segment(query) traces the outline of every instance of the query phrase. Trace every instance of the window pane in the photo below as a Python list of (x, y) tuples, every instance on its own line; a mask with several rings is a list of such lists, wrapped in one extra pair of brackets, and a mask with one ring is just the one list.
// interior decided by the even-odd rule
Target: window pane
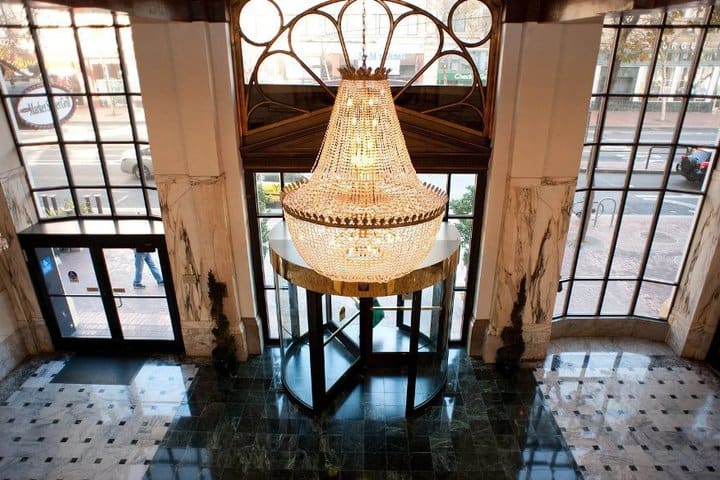
[(136, 130), (137, 138), (138, 141), (143, 141), (148, 142), (148, 137), (147, 128), (144, 109), (142, 99), (139, 95), (130, 97), (132, 106)]
[(67, 186), (68, 182), (59, 148), (57, 145), (45, 145), (34, 147), (20, 147), (21, 154), (30, 180), (30, 184), (32, 188), (39, 188), (59, 186)]
[(630, 184), (630, 189), (657, 188), (661, 187), (670, 151), (669, 147), (661, 146), (638, 146), (636, 152)]
[(679, 95), (687, 92), (690, 71), (699, 39), (700, 29), (669, 29), (664, 32), (659, 49), (651, 86), (650, 93), (657, 94)]
[(593, 186), (602, 188), (621, 187), (624, 185), (631, 152), (631, 147), (627, 146), (600, 146), (595, 168), (595, 174), (593, 180)]
[(657, 227), (650, 252), (644, 277), (670, 282), (677, 282), (679, 274), (679, 269), (685, 256), (688, 242), (692, 233), (696, 214), (699, 208), (701, 197), (697, 195), (683, 194), (668, 192), (664, 198)]
[(41, 82), (37, 60), (31, 35), (29, 30), (24, 28), (11, 29), (6, 27), (2, 32), (3, 36), (2, 41), (3, 46), (0, 50), (0, 60), (3, 64), (1, 85), (3, 93), (10, 94), (21, 94), (30, 86)]
[(75, 216), (72, 198), (68, 189), (63, 190), (54, 190), (38, 192), (34, 192), (35, 201), (41, 219), (45, 219), (61, 217)]
[(46, 4), (38, 8), (32, 8), (31, 10), (34, 21), (38, 26), (71, 26), (71, 20), (68, 8)]
[(85, 67), (88, 74), (88, 81), (90, 85), (90, 90), (94, 93), (118, 93), (124, 90), (122, 79), (114, 28), (79, 28), (78, 32), (80, 44), (85, 62)]
[(610, 276), (616, 278), (638, 278), (640, 271), (642, 256), (648, 241), (648, 236), (658, 196), (656, 192), (628, 193), (628, 196), (622, 218), (622, 223), (619, 231), (611, 269)]
[(568, 278), (574, 257), (575, 251), (579, 242), (578, 235), (580, 235), (580, 230), (582, 213), (585, 206), (584, 202), (587, 195), (587, 192), (576, 192), (569, 220), (569, 227), (561, 270), (561, 278)]
[(157, 217), (161, 217), (161, 210), (157, 190), (153, 189), (146, 189), (147, 194), (150, 206), (150, 215)]
[(715, 158), (715, 150), (704, 147), (697, 148), (687, 147), (678, 147), (675, 154), (674, 165), (671, 177), (668, 183), (669, 188), (699, 193), (705, 191), (708, 178), (709, 178), (708, 172), (712, 171)]
[(0, 3), (0, 24), (16, 26), (27, 26), (27, 18), (25, 10), (22, 3), (18, 0), (8, 1)]
[(65, 148), (68, 159), (73, 182), (77, 186), (83, 186), (88, 185), (97, 186), (105, 184), (98, 152), (97, 146), (93, 145), (79, 145), (67, 144)]
[(608, 78), (609, 68), (614, 46), (617, 29), (613, 28), (604, 28), (601, 35), (600, 48), (598, 55), (595, 72), (595, 76), (593, 84), (593, 93), (603, 93), (606, 91)]
[(282, 212), (282, 207), (280, 201), (281, 186), (279, 173), (256, 173), (255, 176), (256, 191), (257, 207), (258, 214), (265, 215), (280, 215)]
[(472, 174), (452, 174), (449, 196), (449, 215), (472, 215), (474, 212), (474, 206), (476, 186), (476, 175)]
[(131, 31), (131, 28), (119, 28), (120, 38), (124, 62), (123, 64), (128, 83), (127, 88), (129, 93), (140, 93), (140, 88), (138, 76)]
[[(716, 145), (720, 131), (720, 122), (718, 122), (715, 114), (711, 112), (701, 110), (707, 110), (707, 107), (700, 110), (696, 103), (692, 103), (688, 107), (681, 130), (679, 143), (683, 144), (699, 146), (708, 146), (712, 147)], [(702, 107), (706, 106), (702, 103)]]
[(637, 283), (638, 282), (617, 281), (608, 281), (601, 311), (601, 315), (626, 315), (630, 314), (631, 302)]
[(613, 221), (609, 207), (605, 211), (605, 204), (610, 203), (612, 192), (590, 192), (590, 203), (592, 210), (587, 216), (579, 254), (577, 268), (575, 273), (576, 277), (599, 277), (603, 275), (611, 243), (613, 230), (609, 224)]
[(139, 188), (133, 189), (116, 189), (111, 190), (116, 210), (117, 215), (122, 216), (135, 216), (139, 215), (143, 216), (147, 215), (143, 194), (143, 190)]
[(38, 29), (38, 36), (49, 81), (52, 86), (58, 86), (71, 93), (84, 93), (84, 89), (74, 37), (73, 30), (69, 28), (55, 28), (51, 29)]
[[(719, 56), (718, 53), (718, 46), (720, 43), (720, 29), (716, 28), (712, 28), (707, 31), (697, 71), (695, 75), (692, 92), (695, 95), (716, 95), (720, 94), (720, 83), (718, 80), (717, 64)], [(720, 11), (720, 8), (716, 7), (716, 11)]]
[(588, 169), (590, 166), (591, 157), (593, 154), (593, 147), (585, 146), (583, 149), (579, 168), (578, 177), (576, 185), (576, 189), (582, 189), (588, 187), (588, 178), (589, 180)]
[[(115, 186), (139, 186), (140, 184), (136, 150), (134, 144), (102, 144), (106, 164), (110, 183)], [(148, 165), (152, 166), (152, 160), (148, 164), (149, 152), (147, 158), (144, 158), (144, 165)]]
[(567, 314), (568, 316), (577, 315), (594, 315), (596, 310), (600, 290), (601, 282), (597, 281), (576, 281), (572, 283), (572, 292)]
[(87, 8), (74, 9), (75, 25), (78, 26), (111, 26), (113, 22), (112, 14), (106, 10)]
[(641, 102), (637, 99), (633, 97), (610, 97), (607, 101), (606, 114), (602, 137), (602, 142), (615, 143), (619, 142), (628, 143), (634, 141), (635, 132), (638, 121)]
[(639, 293), (638, 300), (635, 310), (635, 315), (661, 319), (666, 321), (670, 304), (676, 287), (648, 282), (643, 282)]
[[(74, 113), (66, 116), (58, 115), (61, 122), (61, 128), (64, 141), (96, 141), (95, 133), (92, 124), (88, 105), (89, 99), (85, 96), (63, 97), (74, 101)], [(56, 105), (59, 97), (55, 97)]]
[(671, 143), (676, 129), (683, 103), (681, 97), (649, 97), (647, 100), (647, 107), (642, 124), (642, 128), (640, 138), (640, 142), (647, 143)]
[(456, 227), (460, 235), (460, 258), (456, 273), (455, 285), (459, 287), (463, 287), (467, 284), (468, 268), (470, 252), (470, 248), (472, 237), (472, 228), (473, 220), (469, 219), (450, 219), (449, 222)]
[(685, 6), (670, 8), (668, 8), (666, 19), (666, 24), (677, 25), (689, 25), (705, 23), (706, 16), (710, 7), (706, 5), (700, 6)]
[(653, 51), (657, 40), (658, 30), (645, 28), (629, 28), (620, 30), (620, 37), (615, 62), (615, 72), (611, 84), (610, 93), (628, 94), (641, 93), (645, 91), (649, 69), (653, 56)]
[(663, 13), (663, 9), (655, 9), (657, 10), (643, 11), (632, 11), (623, 13), (622, 24), (625, 25), (658, 25), (662, 23)]
[(451, 323), (450, 341), (458, 341), (462, 339), (463, 323), (463, 317), (466, 293), (463, 291), (454, 291), (453, 307)]
[(77, 189), (76, 193), (79, 204), (81, 216), (103, 215), (108, 216), (112, 214), (109, 204), (106, 189)]
[(262, 256), (263, 274), (264, 284), (269, 287), (273, 285), (274, 273), (270, 259), (269, 244), (269, 233), (275, 226), (282, 222), (282, 218), (262, 218), (258, 220), (259, 222), (260, 238), (261, 244)]
[(591, 97), (588, 114), (588, 122), (585, 141), (588, 142), (592, 142), (596, 141), (596, 137), (598, 130), (598, 124), (600, 120), (600, 116), (604, 103), (603, 97)]
[(98, 124), (99, 133), (102, 141), (129, 141), (133, 140), (126, 100), (124, 95), (101, 95), (93, 98)]
[[(278, 325), (277, 308), (275, 290), (273, 289), (267, 289), (265, 292), (265, 296), (267, 311), (267, 317), (268, 335), (269, 339), (278, 339)], [(286, 293), (288, 290), (281, 290), (280, 293)]]

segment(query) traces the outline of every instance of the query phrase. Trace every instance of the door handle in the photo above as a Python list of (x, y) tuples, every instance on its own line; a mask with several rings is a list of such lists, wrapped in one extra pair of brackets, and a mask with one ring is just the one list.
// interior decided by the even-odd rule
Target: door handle
[(111, 290), (115, 293), (125, 293), (126, 291), (126, 289), (122, 287), (116, 287), (118, 288), (114, 288)]
[(99, 288), (97, 287), (86, 287), (86, 291), (91, 292), (98, 292), (99, 290)]

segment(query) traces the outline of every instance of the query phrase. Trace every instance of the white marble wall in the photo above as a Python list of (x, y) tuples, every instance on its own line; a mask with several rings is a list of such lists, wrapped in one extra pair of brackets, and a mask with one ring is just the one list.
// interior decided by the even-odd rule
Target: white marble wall
[(211, 302), (208, 295), (207, 276), (209, 271), (213, 271), (217, 281), (227, 283), (228, 296), (225, 301), (225, 312), (231, 325), (231, 330), (236, 336), (239, 357), (244, 361), (248, 354), (244, 325), (232, 307), (237, 302), (230, 246), (225, 198), (224, 177), (190, 177), (183, 175), (158, 175), (156, 179), (165, 229), (168, 252), (170, 258), (181, 320), (181, 327), (187, 355), (210, 355), (215, 342), (211, 329), (215, 326), (210, 315)]
[(703, 207), (699, 215), (697, 227), (689, 248), (687, 264), (681, 278), (674, 306), (669, 316), (670, 330), (667, 341), (676, 353), (684, 357), (703, 360), (707, 355), (713, 336), (717, 330), (720, 317), (720, 246), (720, 175), (716, 170), (711, 180)]

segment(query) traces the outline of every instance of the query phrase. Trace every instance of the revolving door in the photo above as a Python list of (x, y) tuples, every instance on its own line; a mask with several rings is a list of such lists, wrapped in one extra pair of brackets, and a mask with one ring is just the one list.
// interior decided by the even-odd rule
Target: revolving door
[(282, 381), (289, 395), (303, 407), (318, 413), (340, 392), (352, 386), (361, 370), (369, 375), (390, 370), (399, 373), (398, 394), (405, 406), (405, 415), (409, 416), (429, 403), (441, 392), (446, 382), (449, 332), (452, 309), (454, 275), (458, 260), (459, 236), (454, 227), (444, 223), (438, 234), (435, 245), (425, 261), (410, 274), (386, 283), (361, 283), (335, 282), (310, 269), (299, 256), (283, 223), (270, 232), (270, 251), (277, 284), (276, 297), (282, 356)]

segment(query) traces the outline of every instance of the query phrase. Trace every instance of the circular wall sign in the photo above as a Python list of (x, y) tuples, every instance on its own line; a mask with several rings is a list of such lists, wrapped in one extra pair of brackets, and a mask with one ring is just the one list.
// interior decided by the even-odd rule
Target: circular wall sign
[[(38, 84), (26, 88), (17, 102), (15, 108), (17, 117), (24, 125), (38, 129), (53, 128), (53, 122), (48, 99), (44, 85)], [(59, 86), (51, 86), (55, 108), (59, 122), (62, 123), (70, 118), (76, 110), (76, 102), (74, 97), (68, 95), (69, 91)]]

